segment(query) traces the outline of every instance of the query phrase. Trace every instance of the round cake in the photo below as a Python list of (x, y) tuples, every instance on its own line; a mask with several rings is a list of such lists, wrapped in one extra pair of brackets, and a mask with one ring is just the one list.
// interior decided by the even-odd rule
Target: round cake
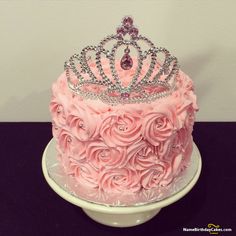
[[(197, 107), (192, 80), (178, 68), (177, 61), (166, 49), (153, 47), (152, 41), (138, 34), (137, 28), (133, 26), (133, 20), (129, 17), (125, 17), (117, 31), (116, 35), (105, 38), (98, 47), (86, 47), (80, 55), (74, 54), (65, 65), (65, 71), (52, 86), (52, 96), (50, 107), (53, 136), (55, 140), (58, 159), (65, 174), (75, 182), (76, 193), (80, 198), (98, 203), (116, 205), (125, 205), (142, 204), (157, 200), (176, 178), (182, 175), (190, 162), (193, 146), (192, 133)], [(105, 50), (103, 46), (108, 40), (115, 40), (119, 43), (110, 50)], [(138, 44), (141, 40), (147, 43), (151, 48), (143, 52)], [(116, 52), (119, 48), (125, 50), (122, 59), (117, 59)], [(157, 59), (158, 53), (162, 53), (165, 57), (162, 61)], [(137, 52), (137, 56), (131, 55), (133, 46)], [(94, 51), (95, 59), (87, 55)]]

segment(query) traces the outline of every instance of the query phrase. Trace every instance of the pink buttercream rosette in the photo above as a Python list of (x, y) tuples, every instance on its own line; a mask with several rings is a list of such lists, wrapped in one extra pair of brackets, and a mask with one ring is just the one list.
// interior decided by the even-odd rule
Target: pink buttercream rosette
[(76, 179), (81, 191), (81, 197), (96, 202), (109, 203), (118, 202), (122, 205), (153, 201), (153, 195), (149, 192), (161, 193), (161, 189), (171, 185), (172, 181), (188, 166), (192, 151), (192, 133), (195, 116), (197, 110), (196, 97), (193, 91), (192, 81), (180, 70), (177, 80), (177, 89), (169, 96), (148, 104), (131, 104), (112, 106), (105, 104), (98, 100), (85, 100), (77, 95), (75, 96), (68, 88), (64, 73), (52, 87), (52, 99), (50, 105), (53, 127), (53, 135), (56, 140), (58, 156), (66, 174)]

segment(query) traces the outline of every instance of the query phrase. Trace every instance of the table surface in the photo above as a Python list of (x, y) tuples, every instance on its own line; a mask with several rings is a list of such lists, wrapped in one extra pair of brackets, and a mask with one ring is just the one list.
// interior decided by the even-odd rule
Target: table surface
[(201, 153), (203, 163), (202, 172), (198, 182), (194, 188), (183, 198), (174, 204), (165, 208), (154, 218), (145, 224), (129, 228), (114, 228), (102, 225), (95, 222), (86, 216), (80, 208), (69, 203), (62, 199), (49, 187), (44, 178), (42, 173), (41, 164), (42, 154), (46, 145), (52, 137), (50, 123), (0, 123), (0, 148), (1, 166), (0, 183), (1, 187), (0, 202), (0, 236), (8, 236), (15, 235), (19, 236), (56, 235), (75, 235), (79, 236), (88, 235), (104, 236), (113, 235), (132, 235), (141, 236), (145, 235), (149, 236), (158, 235), (210, 235), (206, 232), (183, 232), (183, 228), (206, 228), (209, 223), (220, 225), (221, 228), (231, 228), (234, 232), (229, 232), (219, 233), (219, 235), (236, 235), (236, 154), (236, 123), (232, 122), (197, 122), (194, 127), (193, 137)]

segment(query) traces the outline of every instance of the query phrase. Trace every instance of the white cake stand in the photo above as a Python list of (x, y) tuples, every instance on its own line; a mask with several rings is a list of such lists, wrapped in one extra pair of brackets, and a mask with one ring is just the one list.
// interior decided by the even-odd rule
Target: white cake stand
[(149, 220), (159, 213), (162, 208), (167, 206), (177, 201), (187, 194), (193, 187), (196, 183), (200, 175), (202, 165), (200, 152), (194, 143), (193, 151), (189, 168), (192, 168), (195, 172), (185, 177), (189, 179), (178, 191), (164, 199), (156, 202), (135, 206), (109, 206), (101, 204), (98, 204), (81, 199), (71, 193), (63, 185), (63, 183), (57, 182), (52, 177), (49, 173), (49, 169), (47, 163), (56, 157), (55, 141), (52, 139), (48, 144), (44, 151), (42, 161), (42, 167), (44, 176), (49, 185), (56, 193), (67, 201), (77, 206), (81, 207), (86, 214), (95, 221), (105, 225), (116, 227), (128, 227), (138, 225), (143, 223)]

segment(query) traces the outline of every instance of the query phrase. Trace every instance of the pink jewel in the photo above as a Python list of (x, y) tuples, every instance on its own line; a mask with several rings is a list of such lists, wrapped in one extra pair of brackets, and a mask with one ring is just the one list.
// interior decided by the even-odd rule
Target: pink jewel
[(133, 61), (129, 54), (124, 54), (124, 55), (121, 60), (120, 65), (123, 70), (127, 70), (131, 69), (133, 65)]
[(123, 24), (125, 28), (130, 28), (133, 24), (133, 19), (130, 17), (125, 17), (123, 20)]
[(127, 45), (127, 47), (124, 51), (125, 53), (121, 59), (120, 64), (120, 65), (123, 70), (127, 70), (131, 69), (133, 65), (133, 61), (129, 54), (130, 50), (128, 47)]
[(133, 27), (132, 27), (129, 32), (130, 33), (132, 37), (137, 37), (137, 36), (139, 32), (137, 28)]
[(118, 29), (117, 27), (117, 34), (120, 35), (125, 35), (126, 31), (123, 27), (119, 27)]
[(121, 96), (123, 99), (129, 98), (130, 94), (126, 92), (124, 93), (122, 93)]

